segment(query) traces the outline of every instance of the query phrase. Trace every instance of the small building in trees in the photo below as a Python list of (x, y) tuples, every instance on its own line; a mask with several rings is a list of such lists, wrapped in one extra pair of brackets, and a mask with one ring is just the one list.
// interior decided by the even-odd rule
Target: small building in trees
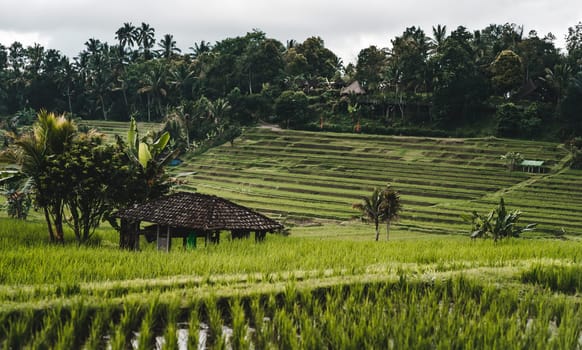
[(544, 164), (544, 161), (532, 160), (522, 160), (520, 164), (518, 165), (521, 167), (522, 171), (533, 173), (544, 173), (546, 172), (546, 168)]
[[(157, 241), (158, 249), (169, 251), (171, 247), (171, 240), (176, 237), (183, 238), (184, 244), (188, 243), (195, 245), (197, 237), (203, 237), (206, 242), (219, 243), (221, 231), (230, 231), (232, 239), (247, 238), (254, 232), (256, 241), (262, 241), (267, 234), (283, 230), (283, 225), (251, 209), (216, 196), (185, 192), (178, 192), (118, 211), (115, 216), (121, 220), (120, 231), (120, 247), (128, 249), (139, 249), (139, 236), (144, 235), (148, 241)], [(140, 222), (148, 222), (153, 224), (144, 229), (140, 229)]]
[(362, 95), (366, 93), (365, 89), (362, 87), (360, 83), (356, 80), (347, 86), (341, 89), (340, 94), (341, 95)]

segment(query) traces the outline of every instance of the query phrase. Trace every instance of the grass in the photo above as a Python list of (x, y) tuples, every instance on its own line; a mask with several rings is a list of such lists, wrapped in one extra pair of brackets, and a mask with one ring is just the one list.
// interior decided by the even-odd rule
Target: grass
[[(78, 247), (67, 230), (68, 244), (56, 246), (47, 243), (46, 228), (37, 213), (26, 223), (0, 217), (0, 348), (126, 348), (136, 342), (145, 348), (162, 337), (164, 347), (177, 348), (179, 330), (188, 332), (186, 341), (192, 346), (247, 348), (287, 347), (292, 348), (579, 348), (582, 325), (580, 305), (582, 247), (577, 235), (582, 227), (580, 195), (582, 172), (562, 169), (558, 165), (566, 153), (555, 144), (495, 139), (442, 139), (297, 132), (273, 132), (253, 128), (235, 143), (235, 147), (221, 146), (184, 163), (171, 172), (196, 171), (184, 189), (196, 188), (201, 192), (217, 194), (252, 207), (286, 222), (291, 229), (291, 236), (269, 235), (265, 242), (221, 240), (221, 245), (200, 245), (188, 251), (177, 242), (170, 254), (156, 251), (155, 244), (142, 243), (140, 252), (119, 251), (117, 232), (105, 226), (99, 229), (92, 245)], [(474, 209), (484, 213), (494, 207), (502, 194), (509, 208), (525, 211), (524, 222), (540, 222), (541, 234), (498, 242), (468, 239), (459, 215)], [(402, 192), (405, 209), (402, 219), (391, 228), (390, 241), (374, 242), (373, 227), (354, 219), (351, 203), (387, 181)], [(508, 173), (498, 156), (509, 150), (521, 151), (527, 158), (543, 159), (556, 165), (550, 174)], [(550, 233), (565, 228), (567, 240), (548, 239)], [(125, 129), (106, 122), (101, 127), (112, 135)]]

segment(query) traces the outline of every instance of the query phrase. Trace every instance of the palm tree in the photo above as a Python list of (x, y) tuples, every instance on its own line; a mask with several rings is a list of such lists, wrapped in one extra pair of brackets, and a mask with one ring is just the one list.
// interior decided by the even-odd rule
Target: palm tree
[(54, 242), (63, 242), (63, 214), (65, 204), (64, 197), (66, 189), (55, 188), (46, 173), (50, 171), (50, 161), (53, 156), (64, 153), (72, 140), (76, 132), (76, 127), (74, 123), (63, 115), (58, 116), (43, 110), (38, 115), (38, 120), (33, 126), (32, 132), (19, 138), (15, 144), (19, 147), (20, 151), (14, 159), (19, 164), (21, 173), (31, 180), (37, 204), (43, 208), (45, 219), (47, 223), (50, 240)]
[(438, 24), (437, 27), (432, 26), (433, 37), (431, 40), (434, 47), (434, 52), (438, 52), (443, 43), (446, 38), (447, 33), (446, 30), (446, 25), (444, 25)]
[(175, 54), (179, 54), (181, 51), (180, 49), (176, 47), (176, 42), (173, 38), (173, 35), (169, 34), (165, 34), (163, 38), (160, 41), (158, 45), (158, 46), (162, 49), (158, 51), (158, 53), (161, 57), (168, 59), (175, 55)]
[(142, 50), (144, 59), (149, 60), (151, 57), (150, 50), (153, 46), (155, 42), (155, 29), (148, 24), (142, 22), (141, 26), (137, 28), (137, 43)]
[(400, 212), (402, 211), (402, 205), (400, 199), (399, 193), (395, 190), (388, 184), (381, 192), (382, 198), (381, 213), (382, 211), (382, 220), (386, 223), (387, 241), (389, 238), (389, 232), (391, 223), (399, 219)]
[(136, 41), (136, 30), (135, 26), (133, 26), (131, 22), (127, 22), (115, 32), (116, 38), (119, 42), (120, 57), (125, 58), (125, 46), (133, 47)]
[(208, 116), (213, 119), (215, 124), (219, 124), (227, 115), (227, 113), (232, 109), (227, 99), (219, 98), (212, 102), (208, 106)]
[(379, 223), (381, 222), (383, 213), (382, 209), (383, 197), (382, 190), (375, 188), (371, 196), (372, 197), (363, 197), (361, 203), (354, 203), (352, 206), (353, 209), (359, 210), (363, 214), (364, 218), (374, 222), (376, 234), (375, 239), (377, 242), (379, 239)]
[(549, 85), (556, 97), (556, 101), (557, 105), (559, 105), (568, 85), (570, 79), (572, 74), (572, 68), (567, 64), (556, 64), (553, 70), (545, 67), (545, 76), (538, 78)]
[(153, 104), (156, 108), (159, 115), (163, 115), (162, 106), (162, 99), (167, 95), (166, 84), (166, 70), (165, 65), (158, 65), (145, 72), (142, 82), (142, 87), (138, 91), (139, 94), (146, 94), (147, 99), (148, 121), (151, 121), (151, 105)]
[(211, 51), (212, 47), (209, 43), (203, 40), (199, 43), (201, 44), (195, 43), (194, 46), (189, 48), (193, 53), (191, 54), (193, 59), (195, 59), (200, 56)]

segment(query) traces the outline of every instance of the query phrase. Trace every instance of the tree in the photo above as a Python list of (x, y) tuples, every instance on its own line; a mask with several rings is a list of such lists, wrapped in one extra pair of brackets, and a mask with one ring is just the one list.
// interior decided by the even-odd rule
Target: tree
[(339, 67), (337, 66), (338, 60), (336, 55), (330, 50), (325, 47), (323, 38), (317, 37), (311, 37), (306, 39), (303, 43), (299, 44), (294, 47), (297, 53), (302, 55), (305, 59), (307, 64), (303, 73), (315, 77), (333, 78)]
[(285, 122), (287, 128), (301, 125), (308, 119), (309, 113), (308, 106), (309, 102), (307, 96), (302, 91), (298, 92), (292, 91), (285, 91), (276, 99), (275, 108), (277, 118), (276, 121), (281, 122)]
[(428, 67), (427, 62), (430, 46), (430, 41), (422, 29), (413, 26), (406, 29), (402, 35), (391, 40), (392, 46), (390, 54), (390, 65), (399, 72), (399, 79), (398, 83), (407, 91), (417, 91), (423, 88), (426, 90)]
[(173, 35), (169, 34), (165, 34), (163, 38), (160, 41), (158, 45), (160, 48), (160, 50), (158, 50), (158, 55), (166, 59), (170, 59), (171, 58), (175, 55), (180, 53), (182, 51), (176, 46), (176, 42), (173, 38)]
[(399, 219), (400, 213), (402, 210), (402, 206), (399, 193), (395, 190), (389, 185), (383, 189), (381, 193), (382, 199), (382, 204), (380, 208), (381, 212), (382, 219), (386, 224), (387, 241), (389, 238), (389, 232), (391, 223)]
[(149, 51), (153, 48), (155, 41), (155, 29), (148, 24), (142, 22), (140, 27), (137, 28), (136, 41), (142, 51), (143, 57), (146, 61), (152, 58), (151, 52)]
[(369, 90), (376, 90), (382, 81), (384, 72), (385, 72), (388, 61), (388, 57), (387, 52), (383, 49), (379, 49), (375, 46), (371, 46), (365, 49), (364, 49), (359, 52), (356, 67), (356, 72), (355, 79), (359, 81)]
[(582, 22), (578, 22), (575, 26), (568, 28), (568, 33), (566, 37), (566, 48), (568, 52), (568, 61), (572, 67), (579, 67), (575, 72), (579, 71), (582, 64)]
[(374, 189), (371, 197), (363, 197), (362, 202), (353, 204), (352, 207), (362, 213), (365, 219), (374, 222), (376, 235), (374, 240), (379, 241), (379, 226), (380, 222), (385, 222), (387, 230), (387, 240), (389, 237), (389, 229), (392, 221), (397, 220), (402, 209), (399, 194), (389, 185), (384, 188), (385, 189), (375, 188)]
[(53, 158), (63, 154), (68, 150), (76, 132), (76, 127), (74, 123), (66, 118), (43, 110), (38, 114), (38, 118), (32, 129), (31, 133), (21, 136), (15, 143), (20, 149), (19, 155), (15, 160), (20, 167), (20, 171), (29, 178), (32, 184), (36, 204), (43, 209), (51, 242), (62, 242), (64, 238), (63, 225), (65, 202), (65, 196), (68, 190), (67, 183), (60, 181), (63, 169), (55, 166), (51, 163)]
[(540, 77), (539, 79), (547, 84), (552, 95), (554, 100), (559, 107), (563, 97), (564, 97), (568, 83), (572, 75), (572, 71), (571, 67), (567, 64), (557, 64), (551, 69), (546, 67), (544, 76)]
[(372, 197), (363, 197), (361, 203), (353, 203), (352, 208), (361, 212), (365, 219), (369, 220), (373, 222), (375, 226), (375, 230), (376, 234), (375, 239), (377, 242), (379, 239), (379, 224), (382, 219), (383, 212), (382, 209), (382, 205), (383, 199), (382, 192), (379, 188), (375, 188), (371, 196)]
[(140, 94), (145, 94), (147, 99), (147, 109), (148, 121), (151, 121), (151, 116), (152, 104), (157, 117), (164, 114), (162, 103), (163, 100), (167, 95), (166, 81), (167, 69), (166, 65), (153, 61), (146, 63), (144, 74), (142, 76), (141, 87), (136, 91)]
[(120, 198), (124, 197), (123, 191), (131, 181), (132, 177), (131, 171), (127, 166), (127, 156), (123, 149), (117, 145), (103, 143), (103, 135), (90, 131), (86, 133), (81, 133), (74, 141), (68, 151), (50, 161), (63, 170), (61, 181), (68, 183), (68, 190), (65, 196), (65, 201), (70, 218), (66, 221), (72, 228), (78, 243), (87, 243), (102, 220), (112, 212), (118, 205)]
[(437, 27), (432, 26), (433, 38), (430, 39), (433, 46), (433, 51), (437, 53), (438, 53), (441, 46), (446, 38), (447, 34), (447, 30), (445, 25), (438, 24)]
[(516, 226), (522, 214), (520, 210), (507, 211), (503, 198), (501, 197), (499, 204), (496, 208), (490, 211), (488, 215), (481, 215), (474, 211), (469, 215), (462, 215), (462, 218), (467, 222), (472, 223), (470, 238), (487, 238), (492, 237), (495, 242), (504, 238), (519, 237), (522, 233), (527, 232), (534, 231), (537, 224), (529, 224), (524, 227)]
[(515, 170), (517, 167), (524, 159), (520, 152), (516, 152), (510, 151), (500, 157), (500, 159), (504, 160), (506, 164), (506, 166), (510, 172)]
[(227, 100), (222, 98), (219, 98), (212, 102), (208, 106), (208, 115), (214, 122), (214, 124), (218, 124), (224, 121), (227, 116), (229, 111), (231, 110), (231, 106)]
[(582, 99), (582, 70), (570, 79), (568, 87), (566, 91), (566, 96), (559, 107), (560, 113), (560, 117), (564, 123), (563, 127), (565, 133), (572, 135), (580, 135), (582, 132), (582, 105), (580, 102)]
[(451, 126), (460, 122), (466, 122), (469, 117), (477, 115), (476, 110), (489, 95), (489, 87), (483, 73), (477, 66), (474, 60), (474, 52), (470, 44), (471, 34), (463, 27), (458, 27), (444, 42), (439, 53), (432, 58), (433, 64), (436, 68), (433, 85), (433, 108), (436, 121), (445, 126)]
[(119, 43), (119, 55), (123, 61), (126, 55), (125, 49), (127, 45), (130, 49), (136, 43), (137, 37), (136, 27), (130, 22), (125, 22), (123, 26), (118, 29), (115, 34), (117, 39)]
[(523, 70), (521, 57), (511, 50), (502, 50), (497, 56), (491, 66), (492, 78), (492, 85), (497, 93), (503, 96), (509, 97), (519, 89), (523, 83)]
[(192, 52), (192, 58), (195, 59), (204, 54), (209, 53), (212, 49), (212, 45), (205, 41), (203, 40), (199, 43), (195, 43), (194, 46), (189, 48)]
[(505, 103), (498, 106), (495, 114), (497, 122), (497, 135), (503, 137), (515, 137), (519, 136), (522, 122), (524, 115), (523, 111), (521, 107), (513, 103), (509, 102), (510, 103)]

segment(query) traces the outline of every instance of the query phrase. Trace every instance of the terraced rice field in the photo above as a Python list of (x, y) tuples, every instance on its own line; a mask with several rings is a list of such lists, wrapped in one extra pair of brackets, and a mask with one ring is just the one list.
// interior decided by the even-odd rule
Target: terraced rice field
[[(472, 211), (486, 212), (493, 208), (502, 195), (509, 209), (521, 209), (524, 213), (523, 222), (538, 222), (538, 232), (577, 234), (582, 233), (582, 202), (579, 198), (582, 193), (582, 172), (562, 169), (567, 152), (557, 144), (492, 138), (476, 139), (450, 139), (322, 133), (295, 131), (277, 131), (256, 128), (248, 130), (232, 147), (228, 144), (212, 149), (199, 157), (185, 156), (183, 164), (171, 170), (173, 174), (194, 171), (196, 175), (187, 177), (182, 189), (218, 195), (288, 221), (338, 220), (343, 221), (354, 219), (358, 214), (350, 207), (375, 188), (390, 183), (400, 192), (406, 209), (396, 229), (430, 233), (466, 233), (469, 227), (460, 219), (460, 214)], [(552, 170), (545, 174), (532, 174), (519, 171), (509, 172), (500, 156), (509, 151), (519, 152), (527, 159), (544, 160)]]

